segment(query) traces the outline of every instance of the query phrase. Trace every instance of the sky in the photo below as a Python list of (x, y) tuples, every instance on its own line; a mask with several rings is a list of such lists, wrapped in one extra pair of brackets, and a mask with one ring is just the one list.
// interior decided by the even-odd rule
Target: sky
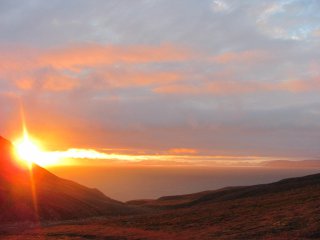
[(33, 136), (43, 141), (49, 151), (66, 151), (70, 149), (90, 149), (99, 153), (114, 153), (160, 157), (175, 155), (192, 156), (197, 160), (209, 155), (213, 159), (287, 159), (317, 159), (320, 155), (320, 17), (320, 1), (316, 0), (154, 0), (50, 0), (1, 0), (0, 5), (0, 134), (12, 140), (21, 132), (20, 106), (23, 106), (29, 131)]

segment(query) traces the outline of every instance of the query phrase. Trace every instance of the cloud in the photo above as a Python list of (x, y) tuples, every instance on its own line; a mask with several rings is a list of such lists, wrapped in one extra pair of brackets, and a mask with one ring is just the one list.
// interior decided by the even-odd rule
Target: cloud
[[(317, 78), (301, 80), (292, 80), (284, 79), (276, 82), (262, 81), (258, 79), (246, 80), (241, 80), (235, 67), (242, 66), (242, 70), (251, 71), (254, 64), (268, 64), (276, 58), (264, 50), (230, 51), (216, 55), (204, 54), (195, 54), (193, 50), (166, 44), (158, 46), (106, 46), (90, 44), (86, 45), (45, 50), (19, 49), (10, 54), (9, 51), (3, 49), (0, 61), (0, 73), (3, 79), (23, 91), (44, 91), (59, 92), (85, 88), (98, 90), (145, 87), (150, 87), (153, 93), (170, 94), (210, 94), (227, 95), (277, 91), (300, 92), (319, 91)], [(177, 68), (170, 70), (163, 69), (156, 67), (165, 64), (183, 64), (187, 62), (203, 63), (209, 66), (222, 65), (226, 68), (211, 74), (203, 73), (200, 77), (197, 69), (188, 72)]]
[(165, 85), (154, 88), (153, 91), (157, 93), (164, 94), (176, 94), (199, 95), (207, 94), (228, 95), (238, 95), (254, 93), (275, 92), (279, 91), (282, 92), (291, 92), (295, 93), (302, 92), (316, 92), (320, 91), (320, 81), (318, 76), (317, 78), (301, 80), (286, 80), (273, 83), (266, 82), (250, 81), (242, 81), (226, 80), (218, 81), (207, 81), (202, 84), (198, 85), (175, 84), (169, 85)]
[(226, 80), (224, 81), (217, 81), (207, 82), (203, 84), (197, 86), (189, 85), (181, 85), (177, 84), (173, 85), (161, 86), (154, 89), (154, 92), (164, 94), (185, 94), (190, 95), (188, 94), (195, 95), (211, 94), (222, 95), (235, 95), (253, 93), (264, 91), (269, 91), (273, 89), (273, 86), (269, 84), (261, 84), (253, 82), (249, 82), (231, 81)]
[[(168, 153), (160, 154), (153, 154), (147, 155), (135, 154), (127, 155), (129, 154), (119, 153), (105, 152), (94, 149), (68, 149), (64, 151), (42, 151), (38, 153), (38, 157), (35, 161), (38, 165), (46, 167), (52, 165), (75, 165), (94, 166), (123, 164), (127, 165), (145, 165), (168, 166), (168, 164), (172, 165), (183, 166), (222, 166), (226, 167), (245, 166), (259, 166), (275, 159), (271, 157), (255, 156), (232, 156), (210, 155), (197, 155), (198, 151), (193, 149), (176, 148), (178, 149), (170, 149)], [(288, 159), (282, 158), (283, 161)]]
[(172, 148), (174, 149), (170, 149), (169, 152), (169, 153), (174, 154), (188, 154), (186, 155), (193, 154), (197, 154), (198, 152), (198, 150), (190, 148)]
[(315, 29), (312, 33), (312, 36), (316, 37), (314, 38), (319, 38), (320, 36), (320, 29), (319, 28)]
[(280, 90), (284, 90), (294, 92), (307, 92), (320, 91), (320, 76), (318, 76), (311, 79), (303, 80), (288, 80), (281, 83), (277, 86)]
[(138, 63), (182, 61), (191, 57), (191, 52), (189, 52), (185, 49), (169, 44), (163, 44), (159, 46), (145, 46), (141, 45), (131, 46), (107, 46), (93, 44), (89, 45), (79, 46), (74, 47), (74, 46), (68, 48), (56, 49), (46, 52), (40, 56), (40, 62), (47, 65), (60, 69), (77, 69), (77, 68), (103, 65), (121, 63)]
[(106, 70), (99, 70), (92, 76), (100, 80), (102, 84), (102, 88), (117, 88), (136, 87), (140, 87), (152, 85), (166, 84), (171, 83), (177, 82), (183, 79), (183, 74), (179, 72), (152, 71), (145, 70), (145, 71), (134, 69), (110, 69)]
[(319, 155), (319, 85), (319, 1), (314, 0), (289, 1), (285, 0), (237, 1), (233, 0), (201, 1), (188, 0), (182, 1), (109, 0), (31, 1), (5, 0), (0, 2), (0, 131), (7, 133), (19, 131), (18, 101), (24, 102), (31, 131), (49, 143), (49, 148), (67, 148), (95, 149), (99, 147), (137, 149), (148, 154), (167, 153), (171, 148), (196, 149), (198, 154), (289, 155)]
[(224, 64), (229, 63), (234, 63), (232, 62), (239, 63), (255, 63), (264, 61), (270, 58), (270, 54), (265, 51), (260, 50), (249, 50), (251, 51), (233, 52), (226, 52), (222, 54), (217, 55), (211, 58), (216, 63)]
[(214, 12), (228, 12), (232, 9), (231, 8), (225, 1), (221, 0), (213, 0), (211, 4), (211, 7)]
[[(175, 72), (170, 72), (133, 69), (129, 65), (176, 62), (183, 61), (192, 58), (192, 53), (186, 49), (167, 44), (156, 46), (106, 46), (91, 44), (89, 45), (75, 46), (53, 49), (44, 50), (38, 49), (2, 49), (0, 60), (0, 73), (3, 80), (10, 81), (17, 87), (23, 90), (30, 90), (34, 89), (48, 91), (67, 91), (82, 86), (88, 86), (93, 78), (100, 78), (100, 83), (106, 83), (106, 85), (118, 87), (122, 86), (145, 85), (159, 81), (168, 82), (176, 81), (180, 78), (180, 74)], [(127, 65), (126, 69), (122, 70), (117, 67), (119, 65)]]
[(283, 0), (281, 1), (269, 1), (262, 5), (259, 9), (257, 16), (257, 25), (260, 30), (265, 34), (273, 38), (283, 39), (290, 40), (310, 40), (314, 32), (319, 26), (318, 18), (316, 13), (316, 9), (319, 9), (320, 5), (317, 1), (291, 1)]

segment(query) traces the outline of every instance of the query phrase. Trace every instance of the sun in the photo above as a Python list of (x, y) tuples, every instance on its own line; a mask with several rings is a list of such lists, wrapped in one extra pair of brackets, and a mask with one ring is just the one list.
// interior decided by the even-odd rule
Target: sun
[(16, 149), (16, 152), (20, 160), (24, 161), (29, 167), (33, 164), (31, 163), (36, 163), (41, 160), (43, 154), (41, 149), (39, 145), (35, 141), (30, 138), (27, 132), (25, 132), (23, 137), (15, 142), (14, 144)]
[(22, 137), (16, 141), (14, 141), (15, 150), (17, 158), (21, 164), (22, 163), (25, 167), (26, 164), (29, 168), (32, 168), (32, 164), (36, 164), (41, 166), (42, 167), (46, 167), (60, 165), (61, 163), (61, 159), (59, 155), (54, 152), (49, 152), (44, 150), (40, 141), (36, 140), (29, 135), (27, 130), (25, 127)]
[(30, 168), (32, 168), (33, 163), (42, 166), (40, 167), (45, 167), (59, 164), (61, 159), (58, 155), (53, 152), (49, 152), (44, 150), (40, 141), (36, 140), (30, 136), (26, 123), (24, 111), (23, 107), (21, 104), (20, 112), (21, 116), (22, 130), (22, 137), (17, 140), (13, 142), (15, 149), (15, 154), (20, 163), (22, 163)]

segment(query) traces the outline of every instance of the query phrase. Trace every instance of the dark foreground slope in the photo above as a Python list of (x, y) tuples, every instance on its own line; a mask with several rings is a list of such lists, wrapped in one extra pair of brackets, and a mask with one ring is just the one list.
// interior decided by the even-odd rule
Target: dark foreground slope
[(296, 192), (299, 194), (307, 194), (306, 197), (310, 196), (312, 190), (317, 190), (320, 186), (320, 174), (309, 175), (309, 176), (286, 179), (274, 183), (249, 186), (232, 187), (228, 187), (217, 190), (200, 192), (198, 193), (183, 195), (171, 196), (167, 196), (154, 200), (137, 200), (129, 201), (128, 204), (133, 205), (147, 206), (152, 208), (167, 209), (175, 209), (191, 207), (195, 207), (199, 205), (217, 203), (231, 201), (236, 201), (249, 198), (260, 199), (269, 197), (284, 196)]
[(126, 214), (134, 211), (133, 208), (107, 197), (99, 191), (95, 189), (91, 189), (70, 181), (62, 179), (52, 174), (46, 170), (34, 164), (31, 170), (26, 166), (17, 163), (13, 151), (13, 147), (10, 142), (0, 137), (0, 223), (8, 222), (48, 220), (60, 220), (89, 217), (103, 215), (113, 215)]
[(154, 210), (147, 213), (137, 215), (112, 217), (61, 223), (41, 228), (27, 230), (19, 234), (3, 235), (3, 239), (22, 239), (26, 240), (31, 239), (110, 239), (114, 240), (137, 239), (195, 240), (216, 239), (315, 239), (320, 239), (320, 174), (283, 180), (276, 183), (243, 187), (236, 187), (187, 195), (163, 197), (157, 200), (139, 201), (133, 201), (128, 203), (146, 206)]

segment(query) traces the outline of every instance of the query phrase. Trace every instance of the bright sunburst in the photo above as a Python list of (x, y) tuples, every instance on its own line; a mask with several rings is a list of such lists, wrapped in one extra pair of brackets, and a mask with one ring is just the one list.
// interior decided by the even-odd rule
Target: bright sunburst
[(22, 137), (14, 142), (15, 147), (16, 151), (16, 154), (19, 160), (30, 168), (32, 167), (32, 163), (35, 163), (43, 167), (51, 165), (56, 165), (59, 161), (59, 160), (55, 155), (45, 151), (41, 148), (41, 146), (38, 141), (37, 141), (30, 136), (26, 125), (25, 116), (24, 111), (22, 105), (20, 110), (22, 126), (23, 132)]
[(30, 137), (27, 130), (25, 128), (22, 138), (14, 142), (14, 143), (16, 150), (16, 154), (18, 155), (18, 159), (20, 160), (30, 168), (31, 166), (32, 168), (32, 163), (34, 163), (44, 167), (55, 165), (59, 164), (60, 162), (60, 156), (59, 156), (53, 152), (48, 152), (43, 150), (40, 145), (39, 142)]
[(39, 160), (40, 162), (42, 157), (42, 152), (40, 148), (37, 143), (30, 138), (27, 131), (25, 131), (23, 137), (19, 140), (15, 142), (16, 151), (20, 159), (22, 160), (30, 166), (33, 163), (37, 163)]

